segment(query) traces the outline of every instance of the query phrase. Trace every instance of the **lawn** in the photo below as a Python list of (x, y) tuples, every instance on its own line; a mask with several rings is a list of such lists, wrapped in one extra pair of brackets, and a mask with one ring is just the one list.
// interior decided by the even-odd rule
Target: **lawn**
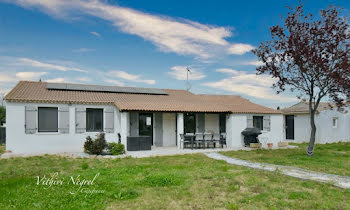
[(2, 155), (5, 151), (5, 144), (0, 144), (0, 155)]
[[(282, 175), (278, 172), (268, 172), (230, 165), (222, 161), (211, 160), (202, 154), (135, 159), (131, 158), (110, 160), (111, 159), (78, 159), (50, 156), (23, 158), (0, 159), (0, 201), (2, 209), (16, 208), (21, 209), (69, 209), (102, 209), (109, 208), (126, 209), (218, 209), (289, 209), (293, 208), (302, 209), (321, 208), (350, 209), (350, 191), (334, 187), (329, 184), (306, 181)], [(83, 192), (79, 191), (79, 187), (67, 182), (72, 175), (75, 181), (80, 174), (80, 180), (93, 178), (98, 173), (100, 173), (92, 185), (82, 186)], [(52, 185), (43, 185), (43, 177), (55, 176), (57, 172), (57, 176), (51, 180)], [(41, 180), (37, 186), (37, 175)], [(49, 179), (45, 184), (50, 184)]]
[(266, 150), (244, 151), (238, 151), (222, 152), (222, 154), (233, 157), (259, 162), (269, 163), (282, 165), (295, 166), (305, 169), (335, 174), (342, 175), (350, 176), (350, 143), (334, 143), (332, 144), (319, 144), (315, 146), (315, 151), (313, 157), (308, 157), (305, 152), (306, 150), (307, 144), (294, 144), (299, 147), (296, 149)]

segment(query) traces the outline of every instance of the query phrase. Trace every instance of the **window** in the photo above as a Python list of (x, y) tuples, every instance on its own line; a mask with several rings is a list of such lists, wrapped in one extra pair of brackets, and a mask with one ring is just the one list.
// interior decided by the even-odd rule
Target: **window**
[(97, 109), (87, 108), (86, 111), (86, 131), (89, 132), (98, 132), (103, 131), (103, 109)]
[(38, 110), (38, 132), (58, 132), (58, 108), (56, 107), (39, 107)]
[(263, 116), (253, 116), (253, 127), (256, 128), (260, 128), (258, 129), (263, 130)]
[(338, 122), (338, 118), (333, 118), (333, 128), (337, 128)]
[(222, 113), (224, 114), (220, 114), (219, 117), (219, 132), (221, 133), (225, 133), (226, 131), (226, 114)]

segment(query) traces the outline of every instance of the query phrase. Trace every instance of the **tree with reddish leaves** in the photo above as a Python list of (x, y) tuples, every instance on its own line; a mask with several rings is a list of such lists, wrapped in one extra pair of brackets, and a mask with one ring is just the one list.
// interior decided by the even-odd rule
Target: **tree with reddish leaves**
[(257, 68), (257, 74), (262, 74), (266, 73), (277, 79), (273, 87), (280, 93), (288, 89), (297, 93), (298, 98), (307, 100), (309, 105), (311, 132), (309, 145), (307, 149), (307, 155), (312, 156), (313, 154), (316, 134), (315, 115), (322, 99), (334, 102), (339, 106), (343, 106), (350, 98), (350, 39), (349, 14), (341, 8), (331, 5), (326, 9), (320, 10), (318, 18), (316, 18), (311, 14), (304, 14), (303, 6), (300, 2), (300, 5), (294, 8), (290, 8), (286, 18), (283, 18), (283, 24), (270, 27), (272, 39), (262, 43), (253, 52), (263, 64)]

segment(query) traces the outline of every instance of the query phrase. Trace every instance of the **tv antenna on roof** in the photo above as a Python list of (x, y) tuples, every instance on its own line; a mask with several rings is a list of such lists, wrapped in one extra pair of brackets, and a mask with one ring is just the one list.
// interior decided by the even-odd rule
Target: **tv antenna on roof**
[(186, 67), (187, 78), (186, 81), (186, 90), (189, 91), (191, 87), (191, 86), (189, 82), (189, 72), (191, 75), (191, 69), (190, 71), (189, 67)]

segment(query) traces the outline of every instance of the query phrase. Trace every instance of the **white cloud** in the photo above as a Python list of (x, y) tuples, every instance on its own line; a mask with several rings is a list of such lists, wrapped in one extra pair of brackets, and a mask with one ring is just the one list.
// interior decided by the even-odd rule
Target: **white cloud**
[[(180, 80), (186, 80), (187, 78), (187, 67), (185, 66), (173, 66), (171, 69), (171, 71), (167, 73), (169, 74), (175, 78), (175, 79)], [(202, 79), (206, 77), (206, 75), (199, 71), (195, 69), (192, 68), (190, 69), (191, 73), (189, 73), (189, 80), (198, 80)]]
[(38, 79), (42, 76), (48, 73), (46, 72), (18, 72), (17, 74), (16, 72), (16, 77), (20, 80), (34, 80)]
[(246, 62), (245, 66), (246, 65), (260, 66), (264, 64), (262, 61), (255, 60), (257, 61), (250, 61)]
[(91, 32), (89, 32), (93, 35), (99, 37), (101, 37), (101, 34), (97, 32), (93, 32), (95, 31)]
[(228, 68), (219, 68), (221, 69), (217, 69), (216, 72), (225, 73), (231, 74), (234, 75), (239, 75), (243, 73), (240, 71)]
[(272, 84), (276, 82), (276, 80), (267, 75), (258, 75), (251, 73), (247, 73), (243, 71), (239, 71), (231, 69), (218, 69), (215, 71), (228, 74), (229, 77), (215, 82), (210, 82), (202, 84), (202, 85), (222, 90), (239, 94), (247, 95), (253, 97), (261, 99), (271, 100), (283, 102), (288, 102), (295, 101), (297, 98), (279, 95), (274, 92), (272, 88)]
[(243, 44), (239, 43), (240, 44), (233, 44), (228, 48), (228, 52), (231, 54), (240, 55), (246, 54), (245, 53), (249, 52), (255, 48), (251, 45), (247, 44)]
[(87, 71), (78, 68), (65, 66), (64, 65), (52, 64), (39, 61), (28, 58), (17, 58), (17, 63), (16, 61), (15, 65), (28, 66), (40, 68), (57, 70), (60, 71), (72, 71), (85, 72)]
[(72, 52), (81, 53), (95, 51), (95, 49), (87, 48), (80, 48), (78, 49), (73, 49)]
[[(203, 24), (189, 20), (179, 19), (176, 20), (172, 18), (159, 15), (154, 15), (142, 12), (132, 9), (109, 4), (104, 1), (95, 0), (91, 1), (75, 0), (76, 1), (66, 0), (13, 0), (14, 3), (24, 7), (33, 8), (37, 8), (47, 13), (56, 17), (66, 18), (71, 17), (77, 13), (86, 14), (100, 18), (112, 23), (117, 28), (126, 33), (139, 36), (151, 42), (158, 47), (161, 51), (172, 52), (182, 55), (193, 55), (197, 57), (206, 59), (222, 53), (242, 55), (254, 48), (250, 44), (230, 43), (225, 39), (231, 37), (232, 33), (230, 28)], [(98, 37), (100, 34), (96, 32), (89, 32)]]
[(110, 79), (106, 79), (105, 81), (104, 79), (104, 82), (119, 86), (124, 86), (125, 84), (123, 82), (115, 80)]
[(17, 80), (15, 77), (8, 74), (2, 73), (0, 73), (0, 82), (2, 83), (6, 83), (13, 82)]
[(59, 83), (70, 82), (63, 78), (53, 78), (55, 79), (51, 79), (45, 80), (45, 82), (54, 83)]
[(108, 73), (111, 76), (126, 80), (134, 82), (150, 84), (155, 84), (155, 80), (142, 79), (142, 75), (140, 75), (130, 74), (124, 71), (112, 71)]
[(89, 82), (92, 80), (90, 78), (86, 77), (79, 77), (75, 80), (82, 82)]

